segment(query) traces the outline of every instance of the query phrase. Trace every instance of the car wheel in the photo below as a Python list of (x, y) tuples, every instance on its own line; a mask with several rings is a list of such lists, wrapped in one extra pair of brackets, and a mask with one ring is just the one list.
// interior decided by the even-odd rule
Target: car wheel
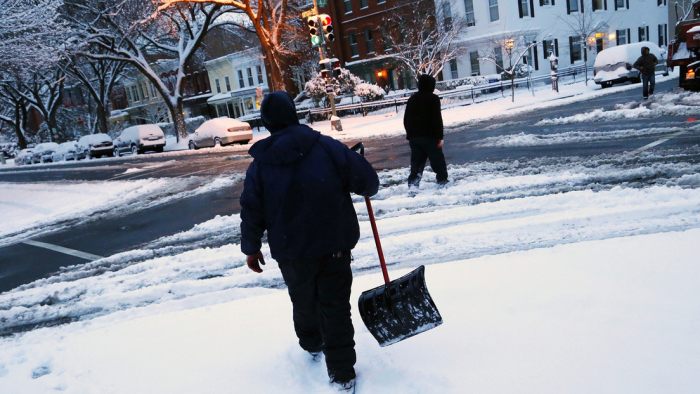
[(242, 145), (246, 145), (251, 141), (249, 140), (244, 140), (239, 142), (241, 146)]
[(115, 148), (114, 153), (116, 157), (121, 157), (122, 155), (121, 156), (121, 151), (119, 149)]
[(665, 72), (667, 73), (663, 73), (662, 76), (666, 77), (669, 76), (669, 72)]
[(133, 145), (131, 148), (131, 152), (134, 156), (138, 154), (138, 150), (137, 146)]
[(163, 153), (164, 149), (161, 145), (160, 147), (156, 147), (156, 152), (159, 153)]
[(220, 147), (222, 146), (222, 142), (219, 138), (215, 138), (214, 141), (214, 146), (216, 147)]
[(189, 149), (192, 150), (196, 150), (197, 148), (194, 142), (195, 141), (190, 140), (189, 145)]

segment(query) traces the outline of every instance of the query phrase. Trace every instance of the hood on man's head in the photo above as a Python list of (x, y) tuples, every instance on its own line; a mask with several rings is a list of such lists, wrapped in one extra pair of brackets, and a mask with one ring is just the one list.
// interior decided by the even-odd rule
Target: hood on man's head
[(647, 52), (650, 51), (649, 47), (644, 46), (641, 48), (641, 52), (643, 56), (644, 55), (646, 50)]
[(291, 125), (298, 125), (299, 123), (294, 102), (289, 93), (282, 91), (276, 91), (267, 95), (262, 102), (261, 107), (261, 120), (266, 129), (272, 133), (279, 131)]
[(418, 87), (419, 91), (429, 92), (431, 93), (435, 90), (436, 82), (435, 78), (427, 74), (422, 74), (419, 78), (418, 83)]

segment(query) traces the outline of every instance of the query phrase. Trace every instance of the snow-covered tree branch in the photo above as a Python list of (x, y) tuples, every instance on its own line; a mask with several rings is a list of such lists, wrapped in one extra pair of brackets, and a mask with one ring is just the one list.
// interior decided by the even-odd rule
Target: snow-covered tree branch
[[(572, 13), (568, 15), (559, 15), (557, 18), (567, 26), (572, 36), (579, 37), (579, 46), (583, 55), (583, 59), (587, 59), (587, 43), (592, 37), (595, 41), (595, 33), (602, 31), (606, 31), (613, 17), (610, 13), (594, 12), (588, 6), (585, 10)], [(585, 73), (586, 86), (588, 82), (588, 69), (586, 66)]]

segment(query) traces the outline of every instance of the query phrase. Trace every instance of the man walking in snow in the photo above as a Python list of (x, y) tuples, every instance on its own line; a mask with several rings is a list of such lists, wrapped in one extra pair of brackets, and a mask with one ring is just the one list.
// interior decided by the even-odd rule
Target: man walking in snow
[(411, 150), (411, 170), (408, 180), (409, 187), (418, 187), (428, 158), (432, 168), (436, 175), (437, 184), (442, 185), (448, 183), (448, 176), (445, 159), (442, 149), (443, 143), (443, 123), (441, 115), (441, 109), (440, 98), (433, 93), (436, 83), (436, 79), (426, 73), (419, 77), (418, 86), (419, 90), (410, 97), (407, 103), (404, 118), (404, 125)]
[(261, 240), (266, 230), (271, 254), (278, 263), (292, 302), (294, 327), (301, 347), (310, 353), (316, 362), (324, 352), (331, 384), (342, 391), (354, 392), (356, 358), (349, 302), (352, 280), (350, 251), (354, 248), (359, 238), (359, 225), (350, 192), (369, 197), (378, 192), (379, 179), (371, 165), (361, 156), (338, 141), (299, 124), (294, 103), (287, 92), (273, 92), (263, 100), (260, 119), (272, 136), (254, 144), (249, 151), (254, 160), (248, 168), (241, 198), (241, 249), (248, 257), (247, 262), (249, 269), (261, 273), (260, 264), (265, 264), (261, 251)]
[(644, 45), (641, 50), (642, 56), (637, 59), (633, 66), (636, 69), (640, 71), (643, 84), (643, 96), (645, 100), (654, 93), (655, 81), (655, 68), (658, 63), (658, 60), (655, 55), (650, 53), (650, 49)]

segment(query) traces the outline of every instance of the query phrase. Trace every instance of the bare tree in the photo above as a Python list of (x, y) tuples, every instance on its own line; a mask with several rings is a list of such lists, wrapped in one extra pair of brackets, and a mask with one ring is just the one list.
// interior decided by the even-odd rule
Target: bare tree
[(5, 68), (9, 65), (24, 67), (34, 67), (56, 61), (60, 58), (60, 53), (57, 49), (63, 42), (64, 35), (68, 33), (67, 27), (60, 22), (59, 9), (62, 5), (62, 0), (0, 0), (0, 68)]
[(206, 3), (233, 7), (242, 18), (233, 18), (229, 24), (234, 24), (243, 29), (255, 32), (260, 42), (262, 52), (266, 60), (266, 65), (269, 69), (273, 90), (286, 90), (285, 83), (285, 57), (293, 53), (288, 47), (293, 40), (289, 40), (301, 27), (298, 16), (297, 1), (293, 0), (160, 0), (162, 4), (160, 9), (167, 9), (175, 4), (190, 3)]
[(123, 70), (127, 63), (110, 59), (90, 59), (86, 57), (73, 55), (65, 65), (64, 70), (72, 77), (78, 80), (85, 88), (95, 104), (95, 109), (96, 121), (91, 129), (91, 133), (108, 133), (109, 96), (119, 79)]
[[(602, 29), (607, 29), (613, 17), (611, 14), (603, 12), (593, 12), (592, 8), (588, 6), (585, 10), (577, 12), (573, 12), (567, 15), (559, 15), (557, 18), (568, 26), (570, 33), (575, 37), (579, 37), (579, 44), (583, 55), (584, 63), (588, 56), (587, 49), (587, 41), (592, 38), (595, 39), (595, 34)], [(586, 86), (588, 82), (588, 68), (586, 64), (585, 71)]]
[[(0, 84), (0, 121), (9, 124), (17, 138), (19, 149), (26, 149), (27, 145), (27, 140), (25, 134), (25, 130), (28, 119), (28, 113), (27, 109), (28, 105), (22, 95), (16, 93), (17, 89), (8, 89), (9, 80), (6, 80), (4, 84)], [(18, 89), (21, 87), (17, 86)]]
[[(531, 48), (535, 47), (540, 41), (537, 40), (538, 32), (535, 30), (512, 33), (501, 34), (493, 37), (491, 41), (490, 49), (481, 59), (496, 65), (497, 70), (505, 77), (511, 81), (511, 94), (512, 102), (514, 102), (514, 79), (522, 74), (530, 65), (525, 65), (523, 59), (527, 57)], [(504, 55), (508, 56), (508, 64), (505, 64)]]
[[(74, 54), (96, 60), (107, 60), (124, 62), (136, 68), (153, 84), (163, 97), (172, 117), (178, 141), (187, 135), (183, 111), (183, 79), (186, 73), (186, 69), (209, 30), (232, 22), (221, 17), (231, 11), (220, 4), (188, 3), (170, 3), (159, 6), (159, 2), (136, 0), (108, 0), (97, 2), (85, 2), (81, 0), (65, 0), (67, 4), (75, 11), (70, 21), (79, 33), (76, 37), (77, 49)], [(171, 59), (174, 66), (173, 77), (165, 81), (159, 77), (157, 58)]]
[(466, 47), (458, 42), (470, 23), (464, 16), (454, 16), (457, 5), (449, 0), (436, 0), (434, 10), (431, 3), (420, 0), (396, 7), (390, 15), (384, 19), (384, 23), (391, 27), (391, 31), (385, 33), (385, 46), (389, 45), (391, 52), (385, 50), (387, 56), (399, 62), (404, 66), (417, 78), (422, 74), (428, 74), (434, 77), (438, 76), (445, 66), (462, 55)]

